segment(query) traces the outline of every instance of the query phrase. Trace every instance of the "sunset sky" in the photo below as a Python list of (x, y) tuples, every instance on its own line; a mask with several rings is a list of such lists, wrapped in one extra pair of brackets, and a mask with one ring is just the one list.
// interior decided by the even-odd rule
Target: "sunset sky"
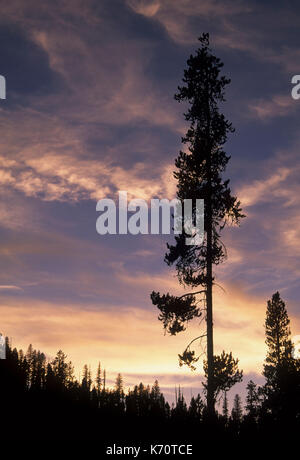
[(173, 99), (188, 57), (198, 47), (197, 38), (204, 32), (210, 32), (212, 49), (224, 63), (224, 73), (232, 80), (226, 92), (227, 101), (222, 110), (237, 129), (224, 148), (231, 157), (226, 173), (247, 217), (239, 228), (229, 228), (223, 233), (229, 260), (216, 270), (217, 282), (214, 293), (215, 352), (232, 351), (245, 373), (244, 383), (252, 378), (259, 383), (265, 351), (263, 326), (267, 301), (277, 289), (286, 302), (291, 321), (292, 335), (300, 334), (299, 286), (300, 264), (300, 135), (299, 126), (300, 102), (291, 98), (291, 77), (300, 73), (300, 7), (298, 2), (185, 0), (57, 0), (53, 1), (21, 0), (0, 0), (0, 74), (6, 77), (7, 99), (0, 101), (1, 148), (0, 153), (0, 252), (0, 331), (11, 338), (14, 346), (26, 349), (29, 343), (45, 352), (50, 360), (60, 347), (75, 364), (77, 377), (84, 363), (89, 363), (94, 369), (100, 359), (111, 383), (120, 371), (127, 387), (143, 381), (151, 384), (157, 377), (164, 392), (171, 397), (175, 384), (184, 387), (187, 398), (201, 389), (202, 363), (196, 373), (179, 367), (177, 356), (200, 329), (196, 323), (177, 337), (165, 336), (149, 296), (151, 290), (182, 294), (173, 270), (163, 262), (167, 239), (166, 235), (102, 236), (96, 233), (96, 201), (104, 197), (115, 198), (118, 190), (126, 190), (134, 198), (175, 198), (176, 187), (172, 173), (187, 125), (182, 115), (184, 108)]

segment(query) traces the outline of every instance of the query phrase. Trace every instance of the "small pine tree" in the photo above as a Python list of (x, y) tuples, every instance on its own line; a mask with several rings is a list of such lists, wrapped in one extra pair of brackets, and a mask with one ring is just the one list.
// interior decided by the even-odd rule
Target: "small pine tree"
[(122, 376), (119, 372), (118, 374), (115, 382), (115, 389), (116, 405), (121, 411), (123, 410), (125, 406), (124, 403), (125, 399), (124, 390), (124, 385)]
[(84, 365), (83, 372), (83, 376), (81, 386), (82, 386), (82, 390), (88, 395), (90, 394), (90, 392), (92, 381), (91, 376), (91, 372), (90, 368), (86, 365)]
[(104, 368), (103, 375), (103, 393), (107, 392), (106, 391), (106, 371)]
[(257, 415), (260, 402), (259, 393), (258, 395), (257, 386), (252, 380), (250, 380), (247, 385), (246, 389), (247, 389), (246, 403), (245, 407), (248, 418), (252, 420), (256, 420)]
[(234, 398), (234, 402), (231, 414), (231, 417), (234, 422), (239, 423), (242, 421), (242, 410), (241, 399), (239, 395), (237, 393)]
[(226, 425), (228, 421), (229, 412), (228, 405), (227, 391), (224, 391), (224, 396), (223, 400), (222, 413), (225, 423)]
[(115, 389), (118, 394), (123, 394), (124, 390), (123, 379), (121, 374), (119, 372), (116, 378), (115, 385)]
[[(239, 360), (233, 358), (232, 353), (227, 353), (226, 354), (224, 350), (220, 355), (214, 355), (213, 365), (214, 383), (212, 388), (213, 390), (213, 397), (215, 403), (218, 395), (221, 391), (228, 391), (234, 384), (242, 381), (243, 377), (243, 372), (238, 369)], [(204, 360), (204, 370), (206, 378), (206, 384), (204, 381), (203, 385), (205, 389), (205, 392), (207, 392), (208, 386), (208, 361)]]
[(187, 416), (188, 412), (187, 406), (185, 400), (183, 393), (179, 385), (178, 395), (176, 398), (176, 405), (174, 409), (173, 410), (173, 416), (176, 418), (183, 418)]
[(98, 397), (100, 396), (102, 384), (101, 370), (101, 366), (100, 361), (98, 364), (96, 376), (95, 382), (96, 384), (96, 389)]
[(159, 385), (158, 380), (155, 380), (155, 381), (152, 387), (151, 392), (151, 399), (154, 401), (158, 401), (160, 397), (160, 393), (161, 394)]
[(194, 419), (201, 420), (203, 412), (204, 406), (204, 404), (201, 398), (200, 394), (198, 394), (196, 398), (193, 396), (192, 396), (189, 407), (188, 412), (189, 416)]

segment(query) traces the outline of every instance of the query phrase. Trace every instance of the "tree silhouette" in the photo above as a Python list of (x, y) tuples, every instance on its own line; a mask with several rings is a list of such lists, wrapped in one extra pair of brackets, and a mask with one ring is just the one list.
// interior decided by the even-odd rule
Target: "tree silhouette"
[(233, 424), (239, 427), (242, 421), (242, 410), (241, 399), (239, 395), (237, 393), (234, 398), (233, 409), (232, 407), (231, 417)]
[(121, 374), (122, 373), (118, 373), (116, 378), (115, 385), (115, 390), (113, 399), (115, 400), (115, 406), (119, 412), (123, 412), (124, 410), (124, 400), (125, 402), (124, 387), (123, 378)]
[[(229, 223), (239, 223), (242, 216), (240, 202), (231, 193), (228, 180), (223, 180), (222, 175), (230, 158), (224, 151), (222, 147), (229, 133), (234, 131), (230, 122), (219, 112), (218, 104), (224, 101), (224, 89), (230, 81), (220, 74), (223, 63), (209, 50), (209, 34), (204, 34), (199, 38), (200, 48), (187, 61), (188, 68), (184, 71), (183, 86), (179, 87), (175, 99), (180, 102), (188, 102), (190, 106), (184, 115), (190, 126), (182, 141), (187, 147), (187, 151), (181, 151), (175, 162), (176, 170), (173, 175), (177, 180), (177, 197), (182, 203), (184, 199), (193, 199), (192, 212), (196, 223), (196, 199), (204, 199), (204, 242), (199, 245), (186, 245), (185, 239), (192, 236), (185, 229), (182, 234), (175, 236), (176, 245), (169, 245), (165, 260), (169, 265), (175, 264), (178, 278), (181, 284), (194, 288), (200, 286), (204, 289), (178, 297), (167, 294), (162, 296), (157, 292), (152, 292), (151, 297), (152, 301), (161, 311), (159, 318), (168, 332), (173, 335), (185, 329), (185, 324), (192, 319), (201, 317), (203, 309), (198, 304), (205, 301), (207, 333), (207, 404), (209, 413), (214, 414), (214, 376), (212, 287), (214, 282), (212, 266), (221, 263), (226, 257), (226, 250), (220, 238), (221, 231)], [(179, 356), (181, 365), (184, 362), (192, 368), (198, 359), (189, 344), (183, 354)], [(203, 294), (203, 298), (196, 303), (196, 294)]]
[(115, 387), (117, 393), (121, 395), (124, 393), (124, 389), (123, 378), (121, 374), (119, 372), (116, 378)]
[(252, 421), (256, 421), (258, 415), (258, 411), (260, 403), (260, 399), (258, 390), (257, 389), (257, 385), (251, 380), (250, 380), (247, 385), (246, 390), (247, 388), (246, 405), (245, 407), (248, 418)]
[(92, 382), (91, 371), (89, 367), (85, 363), (83, 370), (83, 375), (81, 383), (81, 390), (82, 398), (87, 400), (88, 402), (90, 399), (91, 386)]
[(263, 374), (266, 379), (266, 383), (264, 387), (264, 391), (266, 398), (264, 402), (264, 408), (271, 413), (274, 421), (290, 423), (291, 419), (300, 417), (300, 360), (293, 357), (293, 345), (290, 336), (290, 322), (285, 304), (277, 291), (267, 303), (267, 308), (265, 324), (266, 343), (268, 347), (267, 354), (263, 370)]
[[(224, 391), (223, 415), (216, 414), (213, 420), (206, 417), (207, 411), (199, 394), (187, 403), (180, 386), (175, 392), (176, 404), (172, 403), (172, 410), (164, 397), (156, 379), (151, 388), (141, 383), (125, 393), (122, 375), (118, 374), (114, 388), (97, 388), (99, 371), (92, 386), (90, 366), (85, 365), (81, 382), (77, 381), (74, 376), (72, 363), (67, 361), (66, 355), (60, 350), (52, 361), (45, 362), (43, 353), (30, 346), (27, 352), (13, 348), (6, 338), (6, 359), (0, 359), (0, 393), (1, 415), (5, 422), (2, 427), (2, 438), (15, 439), (16, 420), (21, 427), (18, 431), (18, 439), (28, 439), (33, 432), (37, 437), (41, 437), (46, 433), (60, 439), (94, 439), (96, 436), (107, 444), (108, 439), (122, 441), (148, 439), (165, 442), (183, 439), (193, 441), (195, 448), (199, 439), (215, 439), (228, 441), (245, 438), (253, 440), (262, 438), (285, 439), (292, 439), (298, 436), (300, 427), (299, 392), (300, 386), (298, 360), (294, 360), (294, 367), (285, 368), (280, 383), (280, 391), (264, 392), (251, 381), (247, 384), (246, 413), (243, 417), (240, 395), (235, 396), (231, 417), (228, 420), (227, 385), (220, 384), (220, 391)], [(40, 378), (39, 363), (43, 363), (40, 368), (45, 370), (44, 377)], [(231, 368), (226, 374), (235, 374), (235, 368)], [(223, 373), (219, 372), (221, 382)]]
[(95, 383), (96, 381), (96, 389), (98, 397), (99, 398), (101, 393), (102, 385), (101, 369), (101, 365), (100, 362), (98, 364), (96, 376)]
[(222, 411), (222, 413), (224, 420), (226, 426), (228, 422), (229, 411), (228, 406), (228, 404), (227, 392), (225, 389), (223, 399)]
[(52, 368), (54, 375), (55, 376), (57, 385), (59, 389), (63, 389), (67, 387), (69, 383), (73, 381), (73, 371), (72, 369), (66, 361), (67, 356), (65, 354), (62, 350), (59, 350), (56, 355), (56, 356), (52, 362)]
[[(221, 391), (226, 392), (236, 383), (240, 382), (243, 377), (243, 372), (238, 370), (238, 364), (239, 360), (233, 358), (231, 351), (228, 355), (224, 350), (220, 356), (215, 355), (213, 365), (213, 373), (214, 377), (213, 382), (213, 396), (214, 404), (218, 396)], [(208, 362), (204, 360), (204, 371), (208, 381)], [(207, 393), (208, 391), (208, 383), (204, 383), (203, 385)]]
[(190, 402), (190, 405), (188, 410), (189, 416), (197, 420), (201, 420), (202, 418), (204, 406), (204, 404), (200, 395), (199, 393), (196, 398), (193, 395)]
[(280, 297), (279, 291), (278, 293), (277, 291), (267, 303), (267, 310), (265, 324), (266, 343), (268, 347), (266, 362), (264, 366), (264, 375), (267, 380), (267, 386), (275, 390), (277, 389), (279, 382), (279, 372), (282, 367), (292, 361), (292, 343), (290, 339), (290, 330), (289, 326), (290, 322), (284, 301)]

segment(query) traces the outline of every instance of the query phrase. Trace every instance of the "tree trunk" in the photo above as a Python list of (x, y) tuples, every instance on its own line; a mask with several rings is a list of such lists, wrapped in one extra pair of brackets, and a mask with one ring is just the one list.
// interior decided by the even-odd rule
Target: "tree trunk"
[(207, 359), (208, 367), (207, 390), (207, 407), (209, 416), (213, 416), (215, 411), (214, 406), (214, 385), (213, 378), (214, 380), (213, 357), (213, 324), (212, 289), (212, 182), (211, 159), (210, 125), (211, 121), (210, 112), (210, 93), (208, 85), (207, 87), (207, 134), (206, 132), (207, 140), (207, 165), (206, 163), (207, 171), (207, 196), (206, 211), (207, 241), (207, 252), (206, 256), (207, 270), (207, 275), (206, 286), (207, 290), (206, 295), (206, 304), (207, 314), (206, 318), (207, 326)]
[(213, 321), (212, 298), (212, 228), (211, 205), (211, 197), (208, 197), (207, 208), (207, 215), (206, 219), (207, 223), (207, 283), (206, 304), (207, 314), (206, 318), (207, 324), (207, 358), (208, 368), (207, 391), (207, 407), (209, 415), (214, 415), (214, 386), (213, 381), (214, 377), (213, 360)]

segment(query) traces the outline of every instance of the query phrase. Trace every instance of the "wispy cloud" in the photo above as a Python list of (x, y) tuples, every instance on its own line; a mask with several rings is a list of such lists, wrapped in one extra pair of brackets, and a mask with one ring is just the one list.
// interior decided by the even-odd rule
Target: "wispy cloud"
[(22, 288), (18, 286), (12, 285), (0, 285), (0, 290), (9, 290), (7, 291), (14, 290), (22, 290)]
[(292, 169), (283, 166), (279, 166), (275, 171), (263, 178), (255, 180), (250, 184), (242, 186), (239, 191), (239, 197), (244, 207), (252, 206), (259, 203), (266, 201), (271, 201), (276, 198), (282, 195), (282, 191), (286, 195), (285, 181), (288, 179), (292, 172)]
[[(157, 174), (156, 181), (148, 175), (148, 165), (140, 162), (127, 169), (113, 165), (113, 160), (106, 159), (88, 160), (83, 158), (54, 153), (48, 153), (46, 157), (40, 155), (39, 147), (33, 147), (28, 151), (24, 150), (20, 156), (16, 155), (17, 160), (11, 165), (0, 169), (0, 179), (3, 189), (8, 187), (22, 192), (29, 197), (36, 197), (48, 201), (58, 200), (63, 201), (76, 201), (84, 199), (90, 199), (97, 200), (109, 195), (115, 194), (115, 190), (127, 190), (131, 196), (147, 199), (154, 196), (174, 198), (169, 193), (174, 193), (175, 189), (174, 181), (164, 179), (171, 174), (171, 167), (167, 165), (163, 166)], [(160, 183), (164, 184), (162, 188)]]
[(287, 87), (287, 94), (281, 95), (275, 95), (270, 99), (261, 99), (255, 102), (250, 103), (249, 107), (250, 115), (263, 121), (270, 120), (274, 118), (286, 116), (292, 114), (296, 111), (298, 107), (296, 102), (292, 98)]
[(195, 43), (195, 28), (191, 24), (191, 19), (196, 17), (206, 19), (210, 18), (218, 21), (222, 18), (231, 17), (237, 14), (250, 12), (251, 8), (240, 1), (234, 2), (230, 1), (221, 2), (214, 0), (207, 0), (200, 2), (193, 0), (188, 0), (176, 2), (170, 0), (146, 2), (143, 0), (128, 0), (128, 5), (137, 13), (153, 18), (161, 23), (169, 34), (175, 41), (183, 44), (190, 43)]
[[(34, 9), (35, 2), (31, 1), (25, 6), (16, 1), (4, 8), (3, 18), (15, 21), (24, 31), (27, 37), (47, 55), (50, 70), (62, 78), (65, 86), (50, 93), (44, 92), (31, 96), (28, 107), (16, 106), (10, 110), (0, 112), (2, 144), (0, 180), (1, 187), (17, 190), (29, 197), (36, 197), (43, 200), (74, 201), (85, 199), (99, 199), (118, 189), (125, 189), (143, 198), (160, 193), (166, 196), (167, 190), (161, 190), (158, 182), (163, 182), (166, 170), (170, 167), (167, 159), (163, 159), (159, 164), (153, 164), (153, 155), (157, 156), (163, 140), (154, 139), (145, 128), (163, 129), (180, 134), (184, 131), (179, 108), (169, 95), (150, 77), (148, 71), (154, 47), (148, 42), (128, 40), (123, 41), (106, 39), (105, 31), (112, 25), (104, 23), (101, 17), (101, 7), (97, 22), (94, 18), (93, 2), (88, 2), (82, 10), (81, 2), (76, 2), (70, 7), (63, 2), (56, 11), (47, 2), (38, 13)], [(130, 132), (124, 140), (116, 139), (116, 130), (125, 128)], [(75, 17), (81, 21), (81, 33), (71, 25)], [(91, 29), (94, 35), (98, 40), (91, 40)], [(44, 27), (46, 16), (48, 26)]]

